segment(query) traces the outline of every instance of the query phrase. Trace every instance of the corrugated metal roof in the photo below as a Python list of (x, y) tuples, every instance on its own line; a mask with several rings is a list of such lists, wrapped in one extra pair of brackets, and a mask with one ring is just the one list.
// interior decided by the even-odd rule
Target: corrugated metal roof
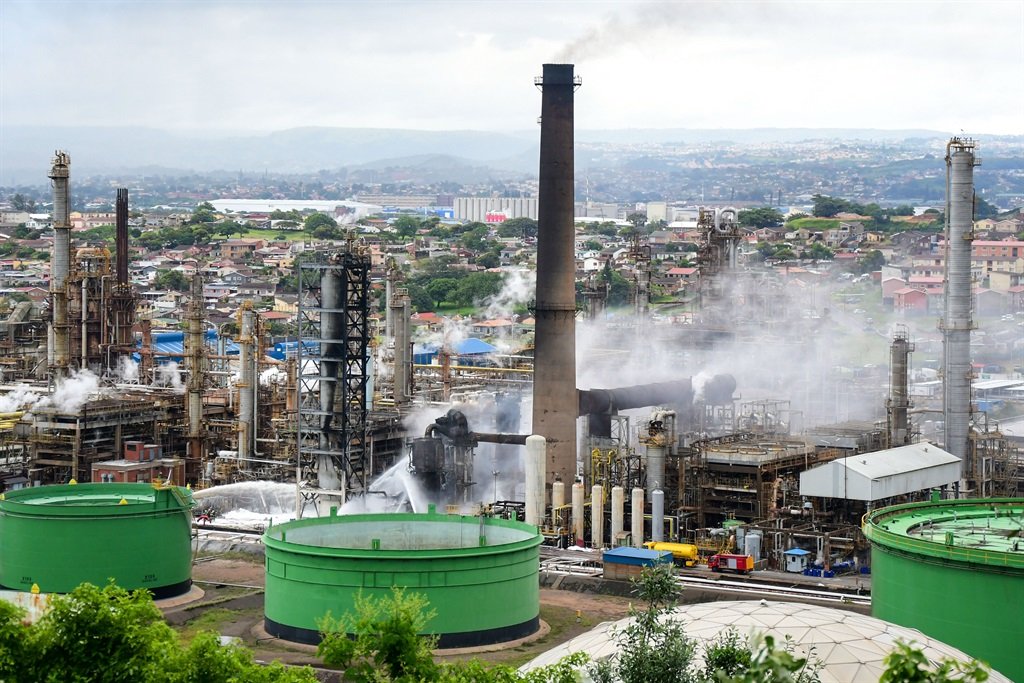
[(838, 459), (831, 464), (847, 468), (873, 480), (895, 476), (942, 465), (959, 462), (959, 458), (928, 442), (923, 442), (900, 447)]

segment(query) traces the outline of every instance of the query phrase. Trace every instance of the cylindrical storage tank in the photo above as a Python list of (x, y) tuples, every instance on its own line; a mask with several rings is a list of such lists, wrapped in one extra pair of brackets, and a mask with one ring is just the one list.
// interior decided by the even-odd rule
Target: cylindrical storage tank
[(6, 492), (0, 503), (0, 587), (28, 592), (36, 584), (42, 593), (68, 593), (84, 581), (102, 587), (112, 579), (118, 586), (130, 590), (147, 588), (157, 599), (187, 593), (191, 584), (192, 545), (191, 540), (191, 493), (179, 487), (156, 488), (148, 484), (95, 483), (27, 488)]
[(651, 540), (657, 542), (664, 541), (664, 493), (659, 488), (653, 491), (651, 500), (652, 506), (652, 521)]
[(618, 486), (613, 486), (611, 493), (611, 518), (610, 541), (612, 546), (616, 546), (616, 538), (624, 529), (624, 491), (622, 487)]
[(565, 498), (564, 483), (560, 481), (555, 481), (552, 485), (552, 511), (557, 510), (565, 505)]
[(572, 485), (572, 519), (571, 519), (575, 544), (582, 547), (584, 544), (584, 487), (582, 483), (577, 482)]
[(432, 514), (393, 513), (334, 516), (306, 519), (273, 526), (264, 534), (266, 560), (265, 627), (271, 635), (294, 641), (314, 644), (320, 640), (318, 621), (329, 611), (335, 618), (352, 611), (357, 594), (386, 597), (394, 585), (425, 596), (436, 615), (426, 626), (427, 633), (438, 635), (441, 647), (473, 646), (513, 640), (534, 633), (539, 627), (539, 548), (542, 538), (536, 528), (519, 522), (494, 518)]
[(735, 544), (737, 553), (742, 554), (748, 554), (745, 549), (745, 528), (741, 525), (735, 527)]
[(632, 545), (639, 548), (644, 544), (644, 490), (638, 487), (632, 488), (631, 513), (631, 527)]
[(1024, 612), (1021, 608), (1021, 597), (1024, 593), (1024, 542), (1019, 537), (1024, 510), (1024, 498), (924, 502), (894, 506), (870, 512), (865, 518), (864, 532), (871, 544), (872, 616), (913, 628), (987, 662), (1011, 680), (1024, 681), (1024, 658), (1020, 657), (1019, 634), (1024, 633)]
[(602, 485), (598, 484), (592, 486), (591, 515), (592, 547), (599, 548), (604, 547), (604, 507), (604, 494)]
[(535, 526), (539, 526), (544, 518), (545, 506), (545, 446), (546, 442), (543, 436), (532, 435), (526, 438), (526, 459), (525, 466), (526, 484), (525, 523)]

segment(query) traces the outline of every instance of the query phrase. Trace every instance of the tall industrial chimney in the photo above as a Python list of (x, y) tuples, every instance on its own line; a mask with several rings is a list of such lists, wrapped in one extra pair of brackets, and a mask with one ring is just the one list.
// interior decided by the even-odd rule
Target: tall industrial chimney
[(128, 246), (129, 242), (128, 223), (128, 192), (126, 188), (118, 188), (116, 196), (116, 275), (118, 285), (126, 286), (128, 282)]
[(544, 64), (542, 77), (535, 81), (542, 91), (538, 211), (538, 249), (537, 266), (533, 431), (547, 440), (546, 468), (553, 480), (572, 481), (576, 474), (576, 427), (577, 407), (575, 343), (574, 154), (574, 90), (579, 84), (571, 64)]
[(69, 172), (70, 156), (59, 149), (55, 154), (49, 176), (53, 186), (53, 219), (54, 241), (50, 272), (50, 287), (52, 311), (51, 333), (50, 337), (53, 343), (52, 363), (54, 380), (67, 376), (69, 361), (69, 338), (68, 315), (67, 282), (70, 266), (70, 219)]
[[(187, 314), (187, 330), (184, 349), (188, 373), (186, 400), (186, 415), (188, 422), (188, 458), (194, 467), (200, 464), (204, 455), (203, 432), (203, 394), (207, 370), (206, 363), (207, 359), (204, 336), (204, 308), (203, 283), (200, 274), (196, 273), (192, 277)], [(121, 258), (122, 250), (120, 242), (122, 191), (126, 213), (127, 205), (127, 193), (123, 190), (118, 190), (118, 246), (117, 259), (119, 285), (127, 283), (127, 258), (124, 262), (125, 282), (120, 282), (121, 274)]]
[(970, 351), (970, 336), (973, 325), (972, 312), (971, 251), (973, 235), (973, 207), (974, 201), (973, 168), (980, 163), (975, 157), (975, 145), (973, 140), (953, 137), (947, 145), (947, 197), (945, 243), (945, 313), (940, 323), (944, 341), (944, 450), (965, 461), (969, 455), (968, 434), (971, 411), (971, 387), (972, 373)]

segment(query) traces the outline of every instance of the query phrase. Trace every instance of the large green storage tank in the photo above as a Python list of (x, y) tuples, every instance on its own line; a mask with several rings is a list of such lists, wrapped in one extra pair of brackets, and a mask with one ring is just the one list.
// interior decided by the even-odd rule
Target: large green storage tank
[(112, 580), (125, 589), (148, 589), (158, 598), (182, 594), (190, 589), (192, 558), (191, 527), (191, 492), (177, 487), (157, 487), (147, 484), (90, 483), (35, 487), (6, 492), (0, 502), (0, 586), (8, 589), (28, 591), (35, 585), (44, 593), (67, 593), (85, 581), (102, 587)]
[(425, 628), (438, 636), (441, 647), (457, 647), (504, 642), (534, 633), (539, 627), (539, 548), (542, 538), (535, 527), (504, 519), (436, 514), (399, 513), (332, 516), (294, 521), (271, 527), (264, 535), (266, 562), (265, 623), (268, 633), (296, 642), (315, 643), (319, 641), (318, 621), (329, 611), (336, 617), (352, 611), (356, 594), (386, 596), (394, 585), (425, 595), (436, 615)]
[(872, 546), (872, 616), (916, 629), (984, 661), (1013, 680), (1024, 681), (1024, 661), (1018, 644), (1024, 629), (1024, 499), (981, 499), (897, 505), (871, 512), (865, 518), (864, 531)]

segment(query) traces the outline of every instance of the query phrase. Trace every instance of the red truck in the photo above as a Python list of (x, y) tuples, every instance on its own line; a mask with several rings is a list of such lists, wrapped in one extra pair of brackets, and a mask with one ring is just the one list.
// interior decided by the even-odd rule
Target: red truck
[(752, 570), (754, 565), (753, 558), (748, 555), (726, 554), (717, 554), (708, 559), (708, 568), (715, 572), (727, 570), (742, 574), (746, 574)]

